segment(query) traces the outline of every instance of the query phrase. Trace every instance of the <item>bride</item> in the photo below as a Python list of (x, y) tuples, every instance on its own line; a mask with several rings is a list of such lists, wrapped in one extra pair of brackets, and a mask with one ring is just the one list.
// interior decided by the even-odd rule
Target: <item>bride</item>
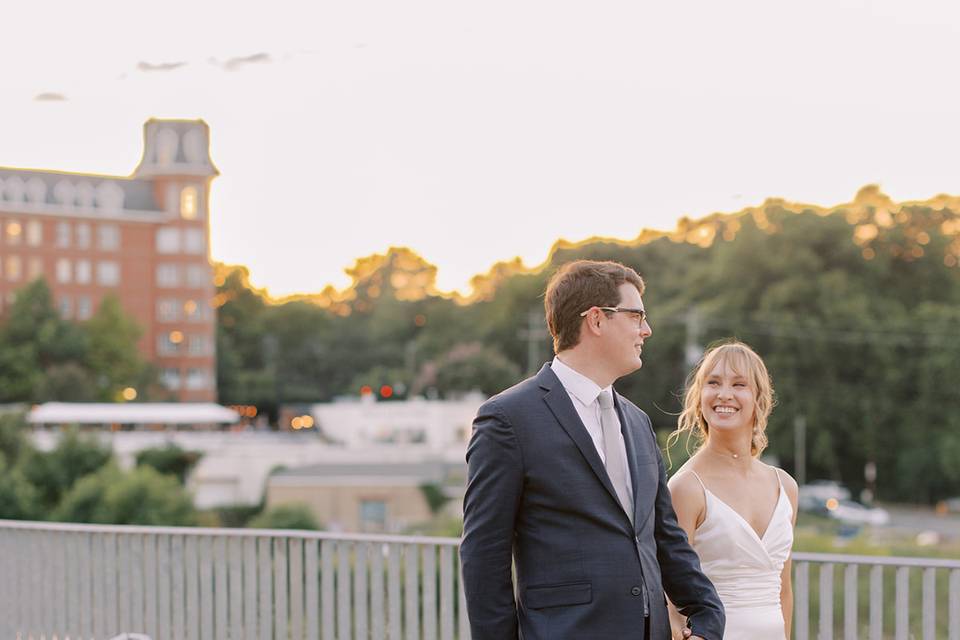
[[(798, 485), (786, 472), (763, 463), (758, 458), (768, 442), (764, 431), (774, 402), (771, 382), (763, 361), (748, 345), (732, 340), (709, 349), (687, 380), (683, 409), (669, 443), (673, 444), (684, 432), (700, 442), (699, 448), (668, 483), (678, 520), (700, 557), (703, 570), (714, 584), (726, 609), (725, 640), (782, 640), (789, 639), (793, 606), (790, 558), (797, 507)], [(674, 638), (681, 638), (686, 623), (673, 606), (669, 607)]]

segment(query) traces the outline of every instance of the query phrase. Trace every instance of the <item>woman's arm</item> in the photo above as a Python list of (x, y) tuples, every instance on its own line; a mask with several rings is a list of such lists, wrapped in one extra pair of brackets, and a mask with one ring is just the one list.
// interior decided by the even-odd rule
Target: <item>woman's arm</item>
[(790, 640), (791, 636), (793, 605), (793, 597), (791, 573), (792, 560), (788, 559), (785, 564), (781, 576), (781, 593), (780, 598), (785, 627), (785, 637)]
[[(678, 523), (685, 533), (689, 543), (693, 544), (696, 528), (702, 521), (705, 508), (705, 498), (699, 482), (690, 474), (679, 471), (668, 483), (674, 510), (676, 514)], [(684, 638), (683, 632), (687, 627), (687, 620), (668, 599), (668, 610), (673, 640), (679, 640)]]
[[(788, 558), (781, 573), (781, 605), (785, 626), (785, 637), (790, 640), (791, 636), (793, 611), (792, 568), (792, 558)], [(796, 526), (798, 503), (798, 484), (788, 473), (778, 469), (784, 489), (791, 504), (793, 513), (792, 524)]]

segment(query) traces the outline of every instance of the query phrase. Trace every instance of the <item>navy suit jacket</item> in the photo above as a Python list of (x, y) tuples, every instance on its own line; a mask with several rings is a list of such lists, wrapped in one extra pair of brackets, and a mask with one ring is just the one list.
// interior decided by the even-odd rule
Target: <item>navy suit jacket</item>
[[(461, 546), (462, 575), (473, 640), (561, 640), (645, 638), (645, 617), (649, 618), (650, 639), (667, 640), (671, 634), (663, 590), (689, 620), (694, 633), (710, 640), (721, 640), (726, 616), (714, 587), (701, 571), (699, 560), (677, 522), (669, 494), (665, 469), (649, 417), (632, 403), (615, 393), (633, 486), (635, 521), (633, 525), (620, 505), (600, 457), (567, 392), (548, 364), (535, 376), (489, 399), (478, 411), (467, 453), (468, 478), (464, 504), (464, 533)], [(516, 587), (510, 569), (515, 563)]]

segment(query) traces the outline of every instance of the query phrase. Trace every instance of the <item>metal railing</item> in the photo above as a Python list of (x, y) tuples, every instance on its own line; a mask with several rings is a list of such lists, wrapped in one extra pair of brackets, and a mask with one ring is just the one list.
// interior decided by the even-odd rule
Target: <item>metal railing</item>
[(458, 539), (262, 530), (83, 525), (0, 520), (0, 638), (24, 640), (107, 639), (123, 633), (142, 633), (155, 640), (261, 640), (370, 638), (468, 640), (467, 619), (459, 585)]
[[(960, 561), (923, 558), (842, 555), (809, 553), (794, 553), (794, 627), (796, 640), (860, 639), (931, 640), (936, 639), (960, 640)], [(837, 574), (842, 575), (842, 591), (834, 588)], [(818, 586), (814, 588), (813, 572)]]
[[(120, 526), (0, 521), (0, 638), (23, 640), (104, 640), (125, 633), (146, 635), (154, 640), (469, 640), (469, 633), (459, 578), (458, 539), (262, 530)], [(794, 638), (798, 640), (843, 638), (960, 639), (960, 561), (929, 559), (794, 553)], [(836, 576), (842, 575), (842, 587), (835, 588)]]

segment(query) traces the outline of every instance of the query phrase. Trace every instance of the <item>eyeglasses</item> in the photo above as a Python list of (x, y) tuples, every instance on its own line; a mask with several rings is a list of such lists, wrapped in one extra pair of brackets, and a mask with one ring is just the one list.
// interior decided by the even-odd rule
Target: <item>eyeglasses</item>
[(580, 317), (585, 317), (589, 312), (595, 308), (604, 311), (612, 313), (626, 313), (631, 314), (638, 325), (643, 323), (647, 317), (646, 311), (643, 309), (618, 307), (591, 307), (591, 308), (580, 313)]

